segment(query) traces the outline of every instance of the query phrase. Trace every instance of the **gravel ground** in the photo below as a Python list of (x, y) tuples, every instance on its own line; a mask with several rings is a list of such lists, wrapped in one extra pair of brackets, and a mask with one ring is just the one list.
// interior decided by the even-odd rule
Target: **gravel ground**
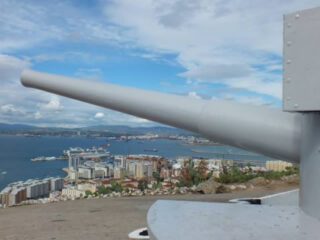
[(298, 186), (286, 185), (276, 185), (278, 186), (258, 187), (250, 190), (240, 191), (232, 193), (203, 195), (199, 194), (194, 194), (167, 196), (152, 196), (99, 199), (86, 199), (40, 205), (36, 205), (24, 206), (0, 209), (0, 240), (68, 240), (70, 239), (84, 240), (123, 240), (128, 239), (128, 233), (138, 228), (146, 226), (146, 215), (149, 207), (158, 199), (185, 200), (195, 201), (224, 202), (234, 198), (249, 197), (258, 197), (296, 188)]

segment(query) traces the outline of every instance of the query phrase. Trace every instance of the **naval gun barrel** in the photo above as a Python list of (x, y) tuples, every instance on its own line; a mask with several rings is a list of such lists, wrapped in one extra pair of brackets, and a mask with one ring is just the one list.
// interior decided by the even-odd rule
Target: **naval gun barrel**
[(24, 86), (39, 89), (78, 100), (150, 120), (199, 133), (207, 138), (212, 139), (221, 143), (241, 148), (276, 158), (296, 162), (299, 160), (301, 127), (301, 118), (300, 114), (283, 112), (278, 109), (273, 109), (261, 106), (254, 106), (221, 100), (207, 100), (193, 99), (189, 97), (144, 90), (101, 82), (96, 82), (51, 74), (30, 70), (26, 70), (22, 72), (21, 81)]

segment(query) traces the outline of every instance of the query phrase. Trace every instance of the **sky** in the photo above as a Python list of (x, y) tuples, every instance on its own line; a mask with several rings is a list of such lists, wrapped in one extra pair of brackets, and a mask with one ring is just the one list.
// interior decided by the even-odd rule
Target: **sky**
[(20, 82), (20, 74), (25, 69), (30, 68), (35, 70), (98, 81), (187, 96), (193, 98), (213, 101), (218, 98), (247, 104), (264, 105), (268, 107), (281, 108), (282, 96), (282, 26), (283, 14), (289, 13), (299, 10), (320, 6), (319, 0), (258, 0), (254, 1), (244, 0), (114, 0), (103, 1), (75, 0), (59, 1), (55, 0), (29, 1), (0, 0), (0, 122), (26, 124), (47, 127), (77, 127), (99, 125), (151, 126), (156, 123), (38, 90), (23, 87)]

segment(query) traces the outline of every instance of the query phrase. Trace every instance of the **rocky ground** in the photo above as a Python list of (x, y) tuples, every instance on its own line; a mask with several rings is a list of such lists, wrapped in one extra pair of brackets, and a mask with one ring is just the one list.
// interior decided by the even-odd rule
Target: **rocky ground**
[[(183, 200), (196, 201), (225, 202), (231, 199), (246, 197), (258, 197), (292, 189), (299, 187), (296, 183), (284, 180), (265, 182), (260, 179), (257, 183), (247, 183), (245, 189), (239, 190), (238, 184), (233, 185), (236, 189), (231, 192), (216, 194), (193, 194), (187, 191), (185, 194), (167, 195), (161, 195), (153, 196), (149, 195), (125, 197), (105, 197), (86, 199), (82, 199), (71, 201), (62, 201), (50, 204), (30, 205), (0, 209), (0, 240), (18, 240), (22, 239), (27, 240), (40, 240), (47, 239), (49, 240), (72, 239), (82, 240), (83, 239), (99, 240), (104, 239), (116, 240), (127, 239), (128, 233), (137, 228), (146, 226), (146, 216), (148, 208), (158, 199)], [(233, 188), (231, 183), (230, 188)]]

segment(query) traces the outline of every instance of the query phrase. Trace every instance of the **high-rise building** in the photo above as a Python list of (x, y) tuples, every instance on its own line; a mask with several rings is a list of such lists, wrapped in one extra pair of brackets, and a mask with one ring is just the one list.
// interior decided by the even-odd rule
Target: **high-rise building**
[(61, 191), (63, 188), (64, 184), (64, 180), (61, 178), (50, 178), (50, 191)]
[(94, 169), (93, 169), (89, 167), (83, 166), (79, 166), (78, 169), (78, 174), (79, 178), (87, 179), (91, 179), (95, 177), (94, 174)]
[(115, 168), (114, 169), (114, 178), (119, 179), (124, 175), (126, 174), (126, 172), (125, 168), (121, 167), (117, 167)]
[(9, 195), (11, 191), (11, 187), (7, 187), (3, 189), (0, 193), (0, 197), (2, 206), (9, 206)]
[(137, 173), (137, 162), (132, 161), (128, 162), (127, 160), (127, 172), (128, 176), (132, 177), (136, 177)]
[(151, 163), (146, 163), (142, 162), (137, 164), (136, 178), (139, 179), (146, 177), (151, 177), (152, 175), (152, 170), (153, 172), (152, 165)]

